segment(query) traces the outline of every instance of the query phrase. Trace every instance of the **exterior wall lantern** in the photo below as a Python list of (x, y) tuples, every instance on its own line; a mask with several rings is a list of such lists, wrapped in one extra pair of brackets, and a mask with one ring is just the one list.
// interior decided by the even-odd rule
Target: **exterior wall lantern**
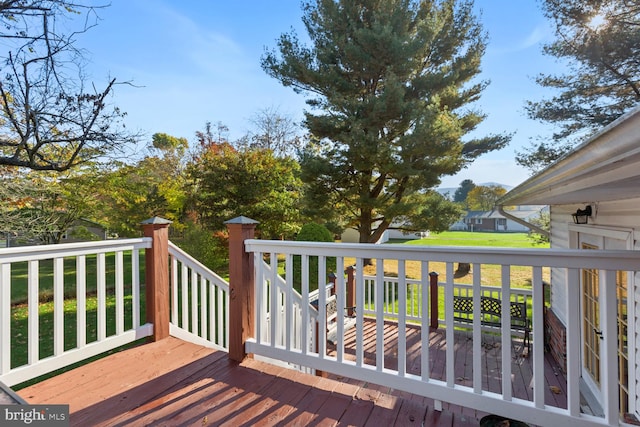
[(584, 209), (577, 209), (577, 211), (576, 212), (572, 214), (573, 220), (575, 224), (586, 224), (588, 223), (588, 219), (592, 214), (592, 209), (591, 205), (587, 205)]

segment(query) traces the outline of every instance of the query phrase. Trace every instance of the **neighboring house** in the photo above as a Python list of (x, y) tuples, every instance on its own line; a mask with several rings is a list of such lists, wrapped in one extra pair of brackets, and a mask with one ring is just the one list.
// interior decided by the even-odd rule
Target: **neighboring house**
[(107, 228), (99, 223), (86, 219), (78, 219), (64, 232), (60, 241), (62, 243), (66, 243), (91, 240), (107, 240)]
[[(399, 239), (412, 240), (424, 238), (429, 236), (429, 231), (424, 231), (410, 232), (397, 229), (392, 224), (392, 228), (387, 229), (377, 243), (384, 243), (392, 239)], [(358, 231), (352, 228), (348, 228), (341, 234), (341, 241), (345, 243), (359, 243), (359, 235)]]
[[(640, 250), (640, 107), (614, 122), (551, 166), (514, 188), (498, 201), (502, 206), (545, 204), (550, 206), (551, 248)], [(583, 394), (600, 402), (606, 397), (601, 391), (602, 352), (600, 322), (605, 310), (600, 295), (604, 295), (603, 282), (597, 270), (581, 270), (579, 276), (581, 301), (568, 301), (569, 276), (566, 269), (551, 270), (551, 305), (545, 316), (548, 344), (553, 355), (561, 362), (566, 362), (564, 330), (573, 309), (579, 309), (582, 329), (581, 361)], [(619, 271), (615, 278), (617, 289), (618, 336), (617, 343), (621, 412), (628, 412), (640, 418), (640, 346), (636, 337), (640, 331), (640, 273), (630, 274)], [(572, 214), (590, 211), (586, 224), (575, 224)], [(616, 309), (610, 304), (608, 310)]]
[(485, 231), (489, 232), (500, 231), (507, 231), (507, 218), (504, 217), (497, 212), (493, 211), (468, 211), (463, 220), (467, 227), (466, 231)]
[[(356, 229), (352, 228), (348, 228), (343, 231), (340, 237), (341, 242), (346, 243), (359, 243), (359, 233)], [(379, 241), (375, 243), (384, 243), (389, 240), (388, 233), (388, 229), (379, 240)]]
[[(490, 211), (468, 211), (464, 217), (459, 221), (453, 224), (450, 228), (451, 231), (475, 231), (498, 232), (528, 232), (529, 228), (519, 223), (505, 217), (496, 210)], [(530, 222), (534, 219), (539, 217), (544, 208), (531, 209), (531, 207), (526, 207), (529, 209), (518, 209), (509, 211), (510, 214), (526, 222)]]
[[(449, 231), (479, 231), (494, 232), (498, 231), (507, 232), (529, 232), (529, 228), (519, 223), (505, 217), (496, 210), (490, 211), (468, 211), (464, 217), (449, 227)], [(397, 239), (412, 240), (425, 238), (429, 236), (429, 231), (404, 231), (400, 229), (401, 225), (397, 224), (393, 224), (383, 235), (377, 243), (384, 243), (392, 239)], [(526, 222), (530, 222), (534, 219), (539, 217), (542, 211), (549, 210), (544, 206), (527, 206), (513, 210), (509, 210), (508, 213)], [(359, 243), (359, 235), (357, 230), (350, 228), (344, 231), (341, 236), (341, 241), (347, 243)]]
[(391, 229), (393, 228), (387, 230), (388, 240), (395, 239), (413, 240), (418, 239), (429, 237), (430, 233), (429, 231), (405, 231), (398, 229)]
[(466, 231), (468, 230), (467, 225), (464, 221), (464, 217), (462, 218), (461, 218), (449, 227), (449, 231)]
[[(93, 221), (86, 219), (76, 219), (60, 236), (57, 231), (50, 234), (56, 234), (55, 238), (60, 237), (59, 243), (68, 243), (85, 241), (106, 240), (108, 235), (106, 227)], [(34, 245), (40, 245), (44, 244), (44, 238), (40, 238), (18, 232), (2, 232), (0, 235), (0, 248), (5, 247), (25, 246)]]

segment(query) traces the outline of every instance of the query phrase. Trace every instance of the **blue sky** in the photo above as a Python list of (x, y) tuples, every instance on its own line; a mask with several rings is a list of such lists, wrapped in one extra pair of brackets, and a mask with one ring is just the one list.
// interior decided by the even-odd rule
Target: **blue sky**
[[(266, 48), (273, 48), (280, 34), (293, 28), (303, 37), (300, 0), (251, 0), (175, 1), (115, 0), (111, 6), (99, 12), (99, 25), (77, 38), (77, 45), (87, 50), (90, 61), (88, 71), (94, 82), (103, 83), (110, 75), (121, 81), (131, 81), (135, 86), (119, 86), (111, 102), (127, 112), (128, 127), (146, 132), (148, 141), (153, 133), (162, 132), (194, 141), (194, 133), (204, 128), (205, 122), (222, 122), (230, 128), (230, 139), (238, 138), (251, 129), (249, 120), (257, 111), (273, 107), (299, 121), (305, 108), (304, 98), (265, 74), (260, 67), (260, 58)], [(547, 127), (526, 118), (523, 109), (526, 100), (540, 99), (545, 93), (532, 80), (538, 73), (559, 70), (559, 65), (541, 53), (541, 44), (552, 40), (553, 33), (550, 24), (542, 15), (537, 2), (532, 0), (475, 0), (476, 8), (482, 11), (481, 21), (489, 35), (489, 44), (483, 61), (481, 78), (492, 80), (477, 106), (489, 116), (479, 129), (479, 133), (515, 133), (508, 148), (483, 156), (458, 175), (443, 178), (441, 187), (457, 187), (463, 179), (472, 179), (476, 184), (495, 182), (514, 186), (528, 177), (529, 172), (515, 164), (514, 151), (528, 145), (530, 138), (550, 132)]]

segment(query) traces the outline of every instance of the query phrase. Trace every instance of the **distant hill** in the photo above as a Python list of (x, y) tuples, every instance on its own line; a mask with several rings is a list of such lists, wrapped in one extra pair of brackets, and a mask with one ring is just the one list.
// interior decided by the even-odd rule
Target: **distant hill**
[[(436, 191), (441, 194), (446, 196), (448, 194), (450, 199), (452, 199), (458, 187), (443, 187), (441, 188), (437, 188)], [(485, 183), (475, 184), (478, 186), (499, 186), (504, 188), (508, 191), (512, 189), (514, 187), (494, 182), (487, 182)]]

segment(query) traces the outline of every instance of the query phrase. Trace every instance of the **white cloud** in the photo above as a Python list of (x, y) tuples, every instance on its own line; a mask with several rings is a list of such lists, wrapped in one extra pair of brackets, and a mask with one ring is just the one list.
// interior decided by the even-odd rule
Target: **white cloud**
[(490, 44), (489, 49), (492, 53), (500, 55), (511, 54), (533, 48), (538, 49), (542, 43), (551, 41), (553, 37), (553, 32), (550, 26), (546, 23), (541, 23), (534, 28), (523, 38), (515, 38), (512, 40), (505, 41), (505, 44), (496, 46), (495, 44)]
[(519, 44), (517, 50), (521, 50), (526, 49), (533, 46), (537, 46), (541, 43), (547, 40), (551, 35), (548, 25), (539, 25), (533, 29), (529, 35)]

